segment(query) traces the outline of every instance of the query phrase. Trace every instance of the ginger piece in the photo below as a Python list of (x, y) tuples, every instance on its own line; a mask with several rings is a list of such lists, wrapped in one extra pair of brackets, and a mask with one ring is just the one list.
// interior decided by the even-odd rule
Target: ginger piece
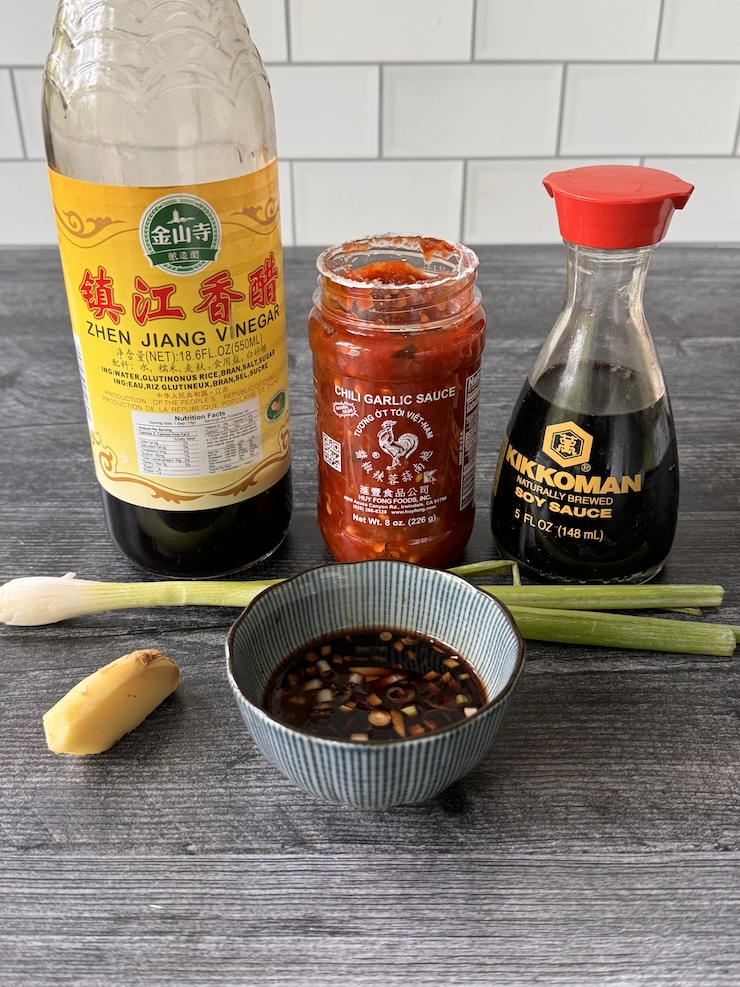
[(140, 724), (177, 686), (180, 674), (177, 663), (156, 649), (146, 649), (123, 655), (82, 680), (43, 715), (43, 723), (48, 747), (53, 753), (80, 755), (96, 754), (107, 750)]

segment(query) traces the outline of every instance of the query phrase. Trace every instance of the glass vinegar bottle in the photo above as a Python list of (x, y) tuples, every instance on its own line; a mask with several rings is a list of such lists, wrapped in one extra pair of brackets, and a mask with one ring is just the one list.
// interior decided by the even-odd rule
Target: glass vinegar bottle
[(678, 457), (672, 411), (660, 364), (643, 309), (643, 289), (654, 246), (663, 237), (674, 209), (683, 207), (693, 187), (666, 173), (632, 166), (598, 166), (549, 175), (544, 183), (556, 200), (566, 249), (566, 296), (564, 308), (532, 367), (509, 420), (494, 481), (491, 516), (495, 544), (502, 556), (518, 561), (527, 575), (543, 581), (597, 583), (646, 581), (660, 570), (670, 550), (676, 529), (679, 491)]
[(44, 130), (62, 261), (96, 469), (111, 537), (122, 553), (141, 568), (165, 576), (202, 577), (236, 572), (271, 553), (284, 538), (292, 514), (287, 373), (274, 116), (267, 77), (236, 0), (61, 0), (45, 74)]

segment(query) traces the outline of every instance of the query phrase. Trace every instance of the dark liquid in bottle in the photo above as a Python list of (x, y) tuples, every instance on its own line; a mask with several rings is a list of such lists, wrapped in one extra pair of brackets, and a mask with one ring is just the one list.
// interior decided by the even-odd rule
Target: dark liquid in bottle
[[(651, 406), (632, 412), (597, 415), (583, 414), (545, 399), (542, 394), (553, 393), (560, 370), (556, 367), (536, 383), (536, 390), (526, 383), (515, 406), (497, 474), (491, 508), (492, 530), (500, 555), (518, 561), (527, 575), (540, 580), (568, 582), (640, 582), (652, 577), (661, 567), (671, 547), (675, 533), (679, 493), (677, 451), (669, 401), (666, 395)], [(609, 394), (625, 394), (639, 385), (636, 373), (620, 368), (596, 366), (587, 386), (604, 391), (597, 406), (593, 392), (585, 397), (591, 406), (609, 407)], [(579, 429), (553, 428), (549, 436), (562, 460), (558, 463), (543, 449), (548, 425), (575, 424)], [(578, 429), (593, 439), (588, 459), (569, 466), (569, 459), (582, 460), (587, 447)]]
[(250, 499), (220, 508), (197, 511), (170, 511), (139, 507), (122, 501), (102, 490), (104, 511), (111, 536), (118, 549), (135, 564), (148, 571), (160, 575), (185, 578), (201, 578), (228, 574), (241, 570), (267, 556), (278, 547), (287, 532), (292, 510), (292, 493), (291, 474), (289, 470), (273, 487)]

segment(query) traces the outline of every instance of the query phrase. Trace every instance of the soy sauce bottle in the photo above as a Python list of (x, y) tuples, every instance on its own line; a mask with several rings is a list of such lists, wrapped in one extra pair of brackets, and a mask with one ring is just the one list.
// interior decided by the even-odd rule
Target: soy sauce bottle
[(675, 209), (683, 208), (694, 188), (670, 173), (642, 167), (609, 165), (573, 169), (548, 175), (543, 183), (555, 202), (566, 251), (566, 299), (564, 309), (534, 363), (513, 410), (501, 448), (493, 486), (491, 521), (495, 543), (501, 556), (517, 561), (525, 574), (539, 581), (593, 583), (648, 581), (661, 569), (674, 540), (679, 498), (679, 472), (674, 423), (664, 379), (642, 306), (645, 278), (655, 245), (664, 237)]
[(129, 560), (154, 574), (177, 577), (206, 577), (236, 572), (272, 553), (285, 536), (292, 510), (287, 356), (275, 121), (267, 75), (236, 0), (59, 0), (54, 36), (44, 75), (44, 132), (61, 258), (95, 466), (111, 540)]

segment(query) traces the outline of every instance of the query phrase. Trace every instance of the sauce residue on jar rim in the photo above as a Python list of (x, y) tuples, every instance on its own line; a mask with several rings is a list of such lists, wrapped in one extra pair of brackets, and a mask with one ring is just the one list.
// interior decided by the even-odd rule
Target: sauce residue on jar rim
[[(431, 286), (452, 280), (457, 281), (476, 274), (479, 261), (472, 250), (463, 244), (411, 234), (392, 234), (388, 233), (346, 242), (323, 251), (317, 259), (317, 267), (321, 279), (349, 288), (382, 286), (392, 292), (394, 288), (405, 289), (415, 285)], [(393, 254), (392, 259), (382, 259), (383, 252)], [(405, 260), (398, 259), (399, 254), (405, 255)], [(372, 254), (372, 259), (365, 257)]]
[(374, 261), (349, 270), (343, 275), (350, 280), (366, 284), (376, 284), (394, 286), (404, 286), (432, 280), (436, 277), (436, 273), (419, 268), (406, 261), (398, 260)]
[(376, 237), (350, 241), (324, 250), (317, 259), (318, 287), (313, 298), (315, 308), (331, 319), (349, 320), (355, 332), (370, 330), (421, 332), (440, 326), (450, 326), (450, 318), (462, 321), (480, 306), (479, 293), (475, 285), (479, 259), (471, 249), (462, 244), (412, 235), (383, 234)]

